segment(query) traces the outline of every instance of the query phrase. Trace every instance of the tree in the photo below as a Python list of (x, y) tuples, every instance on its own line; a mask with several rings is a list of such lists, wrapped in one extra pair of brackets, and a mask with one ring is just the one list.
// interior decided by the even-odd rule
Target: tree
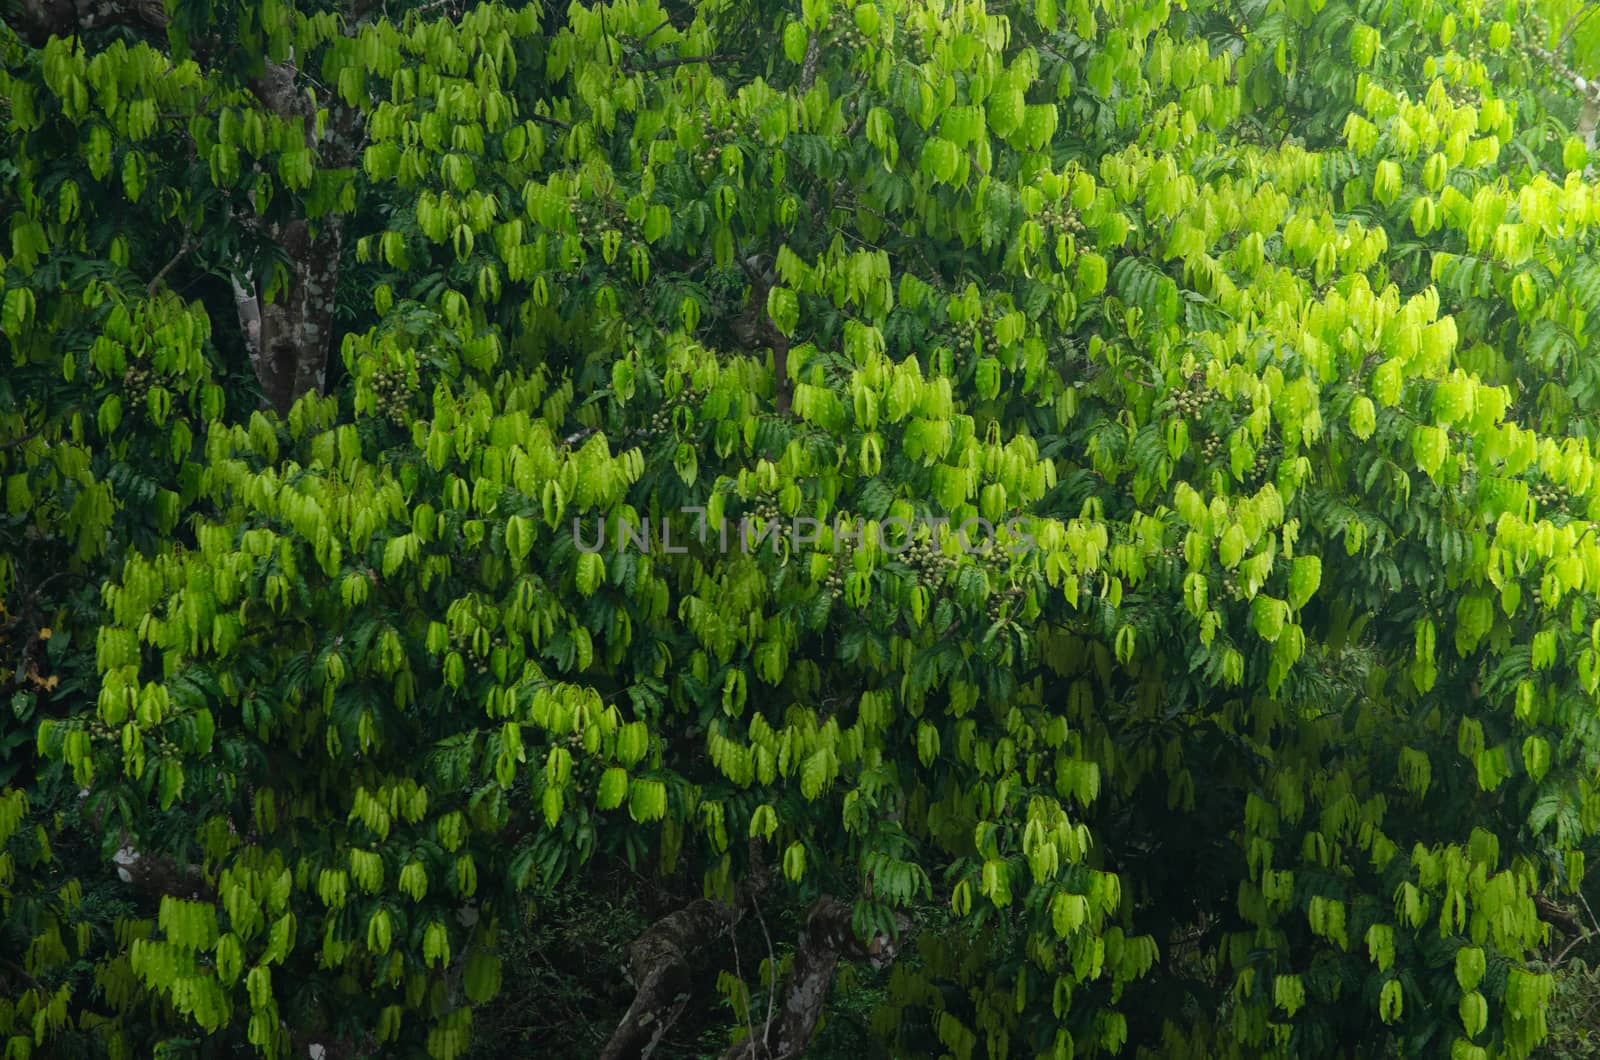
[[(727, 1058), (797, 1057), (816, 1031), (841, 961), (888, 976), (876, 1030), (897, 1055), (1529, 1055), (1543, 1037), (1552, 979), (1537, 962), (1600, 830), (1595, 417), (1600, 391), (1586, 320), (1600, 305), (1594, 151), (1600, 20), (1575, 3), (1147, 3), (613, 3), (591, 6), (28, 3), (7, 14), (1, 93), (8, 244), (0, 323), (14, 368), (0, 388), (1, 586), (21, 651), (6, 688), (35, 741), (0, 800), (8, 953), (0, 1025), (11, 1053), (214, 1051), (459, 1054), (505, 973), (495, 949), (519, 901), (621, 863), (698, 886), (631, 946), (632, 1003), (599, 1055), (647, 1055), (697, 995), (696, 956), (773, 924), (794, 946), (724, 978)], [(98, 865), (75, 828), (108, 837)]]

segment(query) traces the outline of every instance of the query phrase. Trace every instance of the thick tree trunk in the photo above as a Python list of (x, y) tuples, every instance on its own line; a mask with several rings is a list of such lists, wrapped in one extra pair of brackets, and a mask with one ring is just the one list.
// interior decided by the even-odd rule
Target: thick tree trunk
[(112, 858), (119, 879), (133, 888), (146, 894), (157, 897), (166, 895), (193, 900), (212, 900), (215, 896), (214, 890), (204, 877), (201, 865), (181, 864), (169, 857), (144, 855), (131, 844), (129, 837), (124, 830), (121, 837), (123, 844)]
[[(238, 224), (281, 249), (289, 263), (289, 285), (269, 304), (260, 296), (259, 279), (243, 271), (232, 282), (240, 327), (253, 369), (262, 388), (264, 403), (282, 414), (303, 394), (324, 391), (334, 328), (334, 307), (344, 232), (344, 218), (334, 213), (318, 218), (300, 216), (270, 222), (252, 213), (234, 219)], [(286, 119), (300, 118), (325, 170), (352, 167), (359, 153), (364, 116), (335, 97), (314, 100), (305, 91), (292, 55), (287, 62), (271, 63), (248, 86), (264, 106)], [(51, 38), (114, 25), (134, 26), (154, 33), (165, 30), (169, 22), (161, 0), (27, 0), (22, 8), (21, 31), (36, 46)], [(316, 139), (315, 114), (319, 106), (327, 108), (330, 117), (323, 138)], [(194, 52), (202, 61), (221, 45), (214, 41), (195, 43)], [(348, 13), (357, 22), (373, 5), (357, 0)]]
[[(878, 970), (893, 962), (898, 945), (882, 934), (863, 944), (854, 934), (850, 904), (828, 894), (814, 902), (794, 958), (781, 1005), (746, 1038), (726, 1051), (722, 1060), (793, 1060), (803, 1054), (820, 1019), (828, 999), (836, 966), (840, 960), (867, 960)], [(902, 935), (914, 926), (909, 917), (897, 913), (897, 925)]]
[[(289, 287), (270, 303), (261, 298), (255, 277), (233, 283), (241, 327), (265, 403), (283, 415), (302, 394), (324, 392), (333, 330), (334, 309), (345, 219), (336, 213), (319, 218), (295, 217), (286, 222), (250, 225), (281, 249), (289, 262)], [(249, 86), (262, 103), (283, 117), (300, 117), (308, 139), (315, 142), (323, 168), (340, 169), (352, 166), (358, 154), (364, 116), (335, 98), (321, 101), (331, 113), (322, 140), (316, 140), (315, 104), (297, 85), (298, 74), (293, 55), (284, 63), (273, 63)]]
[(771, 876), (758, 839), (748, 840), (749, 877), (735, 892), (733, 904), (702, 898), (667, 916), (646, 930), (629, 948), (629, 977), (637, 992), (634, 1000), (603, 1048), (599, 1060), (642, 1060), (648, 1058), (680, 1015), (692, 994), (690, 959), (694, 953), (732, 931), (740, 920), (746, 903), (759, 900), (770, 887)]
[[(637, 991), (635, 999), (600, 1053), (600, 1060), (644, 1060), (650, 1056), (694, 994), (690, 964), (693, 953), (712, 944), (737, 927), (745, 898), (740, 898), (738, 907), (702, 898), (655, 923), (629, 949), (629, 973)], [(745, 1039), (730, 1048), (721, 1060), (792, 1060), (802, 1054), (817, 1027), (829, 996), (835, 970), (840, 960), (867, 960), (876, 970), (888, 966), (896, 956), (898, 944), (881, 934), (863, 944), (853, 934), (851, 905), (833, 896), (823, 896), (811, 907), (783, 991), (781, 1003), (773, 1006)], [(766, 889), (766, 875), (758, 872), (753, 878), (752, 896)], [(897, 914), (897, 926), (902, 935), (915, 925), (907, 915)]]
[(299, 397), (310, 392), (323, 393), (333, 329), (334, 300), (343, 235), (342, 217), (325, 217), (315, 231), (309, 221), (299, 217), (275, 232), (276, 240), (291, 260), (289, 290), (269, 304), (236, 281), (235, 294), (247, 343), (253, 329), (258, 337), (249, 347), (253, 366), (266, 403), (284, 415)]
[(739, 920), (738, 911), (726, 904), (702, 898), (657, 922), (629, 947), (629, 971), (637, 992), (629, 1009), (600, 1053), (600, 1060), (630, 1060), (649, 1057), (681, 1013), (692, 993), (689, 960), (694, 952), (731, 930)]

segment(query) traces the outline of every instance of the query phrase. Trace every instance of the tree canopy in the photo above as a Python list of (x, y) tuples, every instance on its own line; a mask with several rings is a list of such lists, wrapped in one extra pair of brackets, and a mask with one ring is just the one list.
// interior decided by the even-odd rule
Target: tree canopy
[(1548, 1035), (1552, 938), (1589, 933), (1587, 859), (1600, 826), (1600, 370), (1587, 314), (1600, 311), (1600, 17), (1578, 0), (831, 0), (481, 4), (360, 0), (10, 0), (0, 11), (0, 485), (0, 691), (0, 1039), (11, 1056), (464, 1055), (524, 914), (624, 870), (657, 900), (625, 959), (631, 1001), (591, 1054), (648, 1056), (697, 998), (722, 997), (714, 1052), (746, 1060), (800, 1056), (847, 975), (882, 982), (869, 1032), (895, 1057), (1531, 1056)]

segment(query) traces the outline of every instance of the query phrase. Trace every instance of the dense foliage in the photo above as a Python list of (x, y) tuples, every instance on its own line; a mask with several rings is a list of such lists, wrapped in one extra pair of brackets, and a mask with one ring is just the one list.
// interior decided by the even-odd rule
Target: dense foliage
[(11, 0), (0, 23), (0, 322), (7, 367), (0, 381), (0, 691), (0, 1033), (8, 1056), (462, 1055), (510, 976), (575, 1009), (609, 1006), (610, 1027), (550, 1018), (539, 1046), (619, 1058), (656, 1049), (754, 1059), (827, 1048), (899, 1056), (1531, 1056), (1553, 1029), (1577, 1037), (1561, 962), (1593, 927), (1585, 857), (1600, 829), (1600, 366), (1588, 314), (1600, 311), (1600, 18), (1575, 0), (900, 0), (531, 4)]

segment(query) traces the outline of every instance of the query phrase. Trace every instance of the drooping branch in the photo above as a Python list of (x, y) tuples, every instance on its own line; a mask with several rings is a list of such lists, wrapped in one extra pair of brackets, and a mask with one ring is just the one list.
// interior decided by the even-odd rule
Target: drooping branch
[(39, 424), (17, 437), (0, 442), (0, 452), (21, 446), (41, 433), (47, 421), (42, 420)]
[(570, 123), (554, 117), (536, 112), (531, 112), (527, 115), (529, 119), (566, 131), (570, 131), (572, 127)]
[[(1548, 28), (1542, 20), (1531, 14), (1527, 17), (1534, 34), (1527, 46), (1530, 53), (1546, 64), (1555, 75), (1573, 88), (1580, 100), (1580, 116), (1575, 130), (1592, 156), (1600, 142), (1600, 82), (1587, 79), (1571, 67), (1560, 54), (1578, 24), (1577, 17), (1566, 29), (1553, 52), (1537, 43), (1538, 39), (1548, 39)], [(1593, 174), (1592, 164), (1587, 172)]]

